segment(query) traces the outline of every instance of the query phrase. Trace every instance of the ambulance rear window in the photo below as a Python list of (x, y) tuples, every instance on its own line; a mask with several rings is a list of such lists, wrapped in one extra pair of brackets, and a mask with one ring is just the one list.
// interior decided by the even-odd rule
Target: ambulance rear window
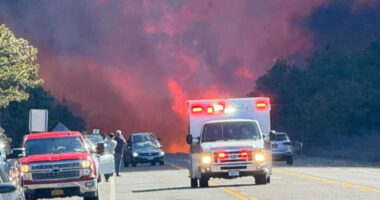
[(259, 139), (261, 138), (259, 130), (256, 123), (248, 122), (225, 122), (221, 123), (216, 123), (206, 124), (204, 127), (202, 137), (202, 142), (209, 142), (223, 140), (252, 140)]

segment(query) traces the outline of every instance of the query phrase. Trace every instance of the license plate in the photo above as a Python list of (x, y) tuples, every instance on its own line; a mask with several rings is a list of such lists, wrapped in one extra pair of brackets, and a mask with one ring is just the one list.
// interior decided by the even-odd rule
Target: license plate
[(229, 170), (228, 175), (231, 177), (239, 176), (240, 174), (239, 170)]
[(61, 189), (54, 189), (56, 190), (52, 190), (51, 193), (52, 196), (60, 196), (64, 195), (64, 191)]

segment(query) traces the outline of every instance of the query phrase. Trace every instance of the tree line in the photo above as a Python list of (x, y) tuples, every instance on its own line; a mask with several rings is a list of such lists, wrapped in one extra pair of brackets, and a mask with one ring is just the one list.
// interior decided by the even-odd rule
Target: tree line
[(42, 86), (43, 80), (38, 77), (39, 66), (36, 62), (38, 49), (28, 43), (28, 41), (22, 38), (17, 38), (4, 24), (0, 24), (0, 128), (3, 127), (7, 135), (13, 139), (13, 145), (17, 146), (21, 144), (24, 135), (28, 133), (29, 109), (49, 109), (49, 130), (53, 129), (55, 125), (59, 122), (63, 123), (73, 130), (85, 130), (86, 124), (82, 118), (75, 115), (70, 111), (66, 101), (58, 101), (47, 91)]
[(334, 138), (343, 136), (347, 138), (365, 137), (371, 135), (379, 135), (380, 125), (380, 42), (376, 41), (365, 49), (353, 51), (345, 51), (336, 43), (331, 43), (324, 48), (317, 50), (308, 58), (304, 64), (295, 64), (286, 59), (279, 59), (267, 73), (256, 80), (255, 89), (249, 96), (270, 96), (272, 103), (272, 127), (280, 131), (285, 131), (295, 140), (301, 141), (308, 145), (321, 147), (334, 145), (338, 144)]

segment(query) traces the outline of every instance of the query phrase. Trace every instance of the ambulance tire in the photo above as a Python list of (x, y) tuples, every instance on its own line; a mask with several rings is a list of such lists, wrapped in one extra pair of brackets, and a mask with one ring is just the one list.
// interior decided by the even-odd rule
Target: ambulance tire
[(197, 188), (198, 186), (198, 179), (194, 178), (191, 178), (191, 188)]
[(199, 181), (199, 183), (201, 188), (208, 187), (209, 187), (209, 183), (207, 182), (209, 182), (209, 178), (207, 177), (201, 177)]
[(264, 185), (268, 183), (268, 180), (265, 174), (259, 174), (261, 175), (257, 175), (253, 178), (255, 178), (256, 185)]

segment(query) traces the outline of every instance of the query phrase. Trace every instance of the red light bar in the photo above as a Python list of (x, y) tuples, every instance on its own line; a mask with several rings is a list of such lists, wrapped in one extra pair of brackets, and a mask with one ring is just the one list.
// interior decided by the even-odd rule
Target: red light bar
[(214, 104), (213, 107), (214, 111), (217, 112), (223, 112), (225, 108), (226, 107), (222, 104)]
[(206, 111), (208, 114), (212, 114), (214, 112), (214, 108), (209, 106), (210, 107), (207, 107)]
[(199, 106), (196, 106), (192, 107), (192, 112), (195, 113), (199, 113), (203, 112), (203, 107)]
[(269, 103), (269, 99), (259, 99), (256, 101), (256, 105), (255, 105), (257, 110), (265, 110), (269, 109), (270, 105)]

